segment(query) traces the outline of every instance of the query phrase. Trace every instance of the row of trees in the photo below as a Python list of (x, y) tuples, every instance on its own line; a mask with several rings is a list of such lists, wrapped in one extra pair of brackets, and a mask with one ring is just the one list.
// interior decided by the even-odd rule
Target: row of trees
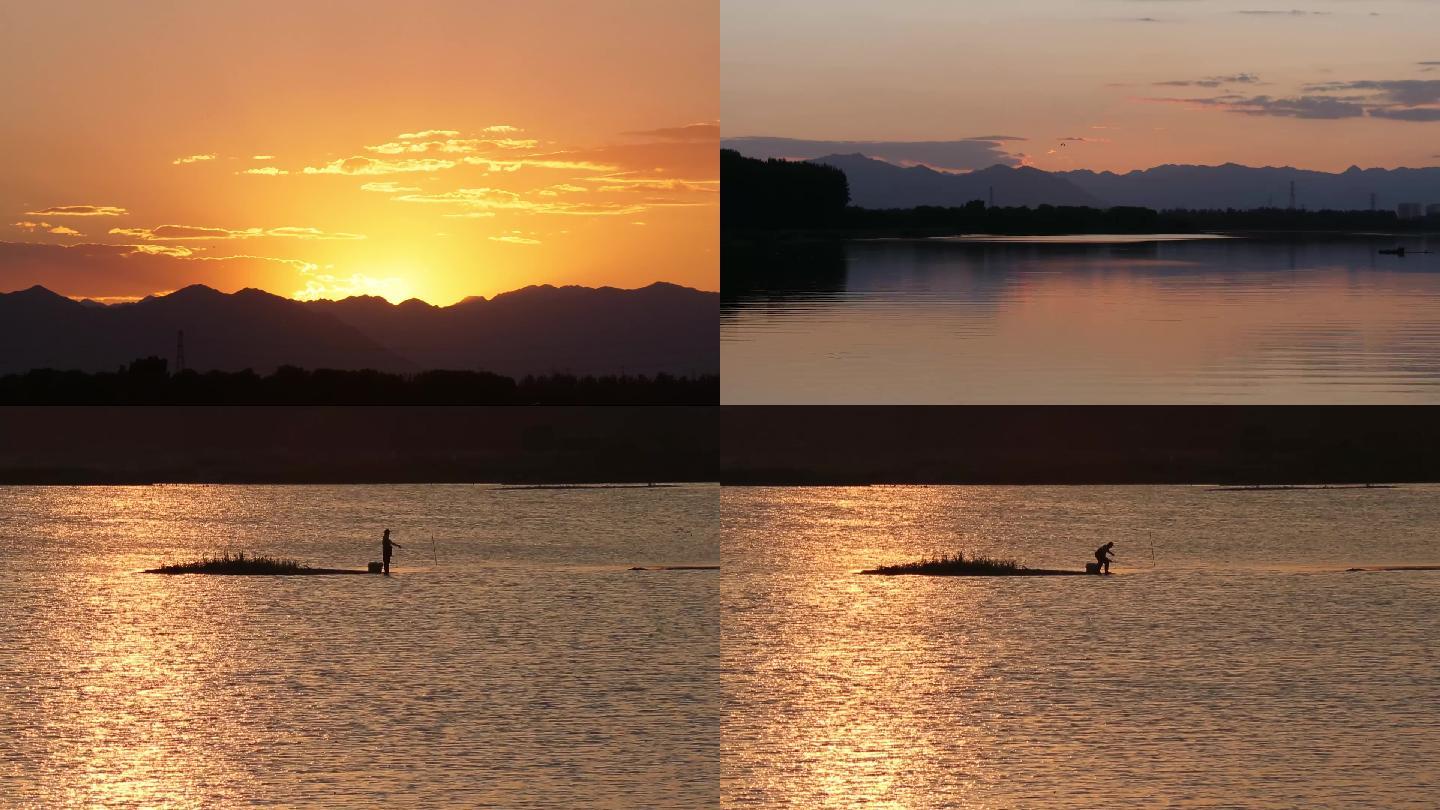
[(843, 171), (829, 166), (793, 161), (751, 159), (733, 150), (721, 150), (722, 195), (721, 200), (722, 228), (814, 228), (835, 226), (844, 216), (850, 199), (848, 181)]
[(265, 376), (251, 370), (168, 373), (166, 360), (150, 356), (112, 373), (41, 369), (0, 377), (0, 404), (285, 404), (302, 405), (339, 404), (395, 405), (408, 404), (462, 404), (485, 405), (535, 404), (558, 405), (713, 405), (719, 402), (719, 379), (716, 374), (693, 377), (628, 375), (582, 376), (559, 374), (513, 378), (486, 372), (438, 370), (405, 375), (366, 370), (303, 369), (286, 365)]

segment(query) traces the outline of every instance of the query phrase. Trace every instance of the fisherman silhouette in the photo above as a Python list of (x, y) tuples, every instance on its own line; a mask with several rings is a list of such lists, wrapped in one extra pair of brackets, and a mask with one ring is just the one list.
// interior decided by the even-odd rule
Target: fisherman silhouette
[(390, 538), (391, 529), (384, 529), (382, 540), (383, 573), (388, 575), (392, 553), (392, 547), (404, 548), (401, 544), (393, 542)]
[(1100, 566), (1101, 573), (1109, 574), (1110, 563), (1113, 558), (1112, 548), (1115, 542), (1108, 542), (1095, 550), (1095, 556)]

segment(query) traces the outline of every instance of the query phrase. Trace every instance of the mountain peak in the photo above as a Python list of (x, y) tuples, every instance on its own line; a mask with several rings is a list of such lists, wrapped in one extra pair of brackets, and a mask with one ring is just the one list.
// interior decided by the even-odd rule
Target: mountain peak
[(167, 294), (147, 296), (148, 299), (198, 300), (207, 298), (222, 297), (226, 294), (204, 284), (196, 283), (178, 289)]
[(65, 297), (58, 294), (39, 284), (35, 284), (28, 288), (11, 292), (7, 295), (20, 296), (31, 299), (64, 299)]

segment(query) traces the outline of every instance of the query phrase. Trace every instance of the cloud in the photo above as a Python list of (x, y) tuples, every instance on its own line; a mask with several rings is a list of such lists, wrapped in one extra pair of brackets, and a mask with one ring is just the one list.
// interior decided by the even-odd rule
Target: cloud
[(422, 172), (432, 172), (452, 168), (458, 164), (454, 161), (432, 158), (408, 159), (390, 161), (361, 156), (355, 156), (336, 160), (318, 167), (305, 167), (302, 172), (307, 175), (318, 174), (357, 175), (381, 175)]
[(194, 163), (215, 160), (217, 156), (214, 154), (197, 154), (179, 158), (172, 161), (172, 165), (178, 165)]
[(485, 167), (489, 171), (513, 172), (523, 168), (535, 168), (595, 172), (613, 172), (620, 168), (619, 166), (582, 160), (563, 159), (552, 156), (541, 156), (509, 160), (470, 156), (462, 159), (465, 164)]
[(508, 125), (493, 125), (485, 127), (482, 131), (488, 133), (516, 133), (524, 131), (520, 128)]
[(260, 167), (247, 169), (241, 172), (236, 172), (236, 174), (272, 176), (287, 175), (290, 173), (286, 170), (273, 167)]
[(448, 138), (441, 140), (405, 140), (402, 135), (402, 140), (375, 145), (365, 146), (366, 151), (387, 155), (418, 154), (433, 152), (453, 154), (471, 154), (491, 148), (504, 150), (527, 149), (535, 148), (539, 145), (539, 141), (532, 139), (500, 138), (496, 139), (472, 138)]
[(1372, 91), (1371, 100), (1409, 106), (1440, 103), (1440, 80), (1361, 80), (1363, 81), (1330, 82), (1307, 85), (1304, 90), (1317, 92)]
[(715, 193), (720, 191), (719, 180), (700, 180), (676, 178), (638, 176), (634, 173), (605, 175), (593, 178), (585, 178), (586, 182), (605, 184), (602, 191), (633, 191), (638, 190), (661, 191), (685, 191)]
[(258, 228), (239, 230), (176, 225), (163, 225), (156, 228), (112, 228), (108, 234), (140, 239), (148, 241), (238, 239), (255, 238), (263, 235), (263, 230)]
[(162, 225), (155, 228), (117, 228), (109, 230), (110, 234), (151, 241), (218, 240), (250, 239), (264, 237), (291, 238), (301, 239), (348, 240), (364, 239), (364, 235), (345, 233), (331, 233), (308, 227), (290, 227), (234, 229), (175, 225)]
[(403, 186), (392, 181), (380, 181), (378, 182), (370, 182), (363, 184), (360, 188), (365, 191), (396, 194), (400, 193), (417, 192), (421, 191), (420, 187), (407, 186)]
[(1240, 73), (1231, 75), (1212, 76), (1194, 80), (1182, 80), (1154, 82), (1159, 86), (1195, 86), (1212, 88), (1230, 84), (1254, 84), (1259, 83), (1259, 76), (1249, 73)]
[(1440, 121), (1440, 108), (1434, 107), (1416, 107), (1414, 108), (1374, 108), (1369, 111), (1371, 117), (1413, 122), (1433, 122)]
[(456, 130), (445, 130), (433, 129), (410, 133), (403, 133), (397, 136), (399, 139), (414, 139), (440, 137), (452, 137), (457, 136), (461, 133)]
[(123, 216), (129, 213), (127, 209), (115, 206), (77, 205), (65, 205), (24, 212), (31, 216)]
[(1324, 11), (1293, 9), (1291, 10), (1239, 10), (1235, 13), (1246, 15), (1265, 16), (1288, 16), (1292, 17), (1313, 16), (1323, 16), (1328, 15), (1332, 12)]
[(589, 189), (571, 184), (557, 184), (538, 190), (536, 194), (542, 196), (557, 196), (568, 193), (587, 193)]
[(340, 232), (328, 232), (310, 227), (279, 227), (266, 230), (265, 235), (273, 237), (293, 238), (309, 240), (361, 240), (367, 238), (363, 235)]
[(80, 232), (62, 225), (56, 225), (46, 222), (21, 221), (14, 223), (15, 226), (31, 232), (39, 231), (60, 236), (84, 236)]
[(451, 191), (429, 194), (414, 194), (395, 197), (398, 201), (410, 203), (450, 206), (462, 210), (457, 216), (486, 216), (498, 211), (538, 214), (595, 216), (634, 213), (644, 210), (644, 206), (633, 203), (615, 203), (597, 202), (575, 203), (560, 201), (538, 201), (526, 199), (519, 193), (502, 189), (482, 187), (478, 188), (462, 188)]
[(718, 122), (707, 122), (687, 125), (683, 126), (626, 132), (621, 134), (628, 136), (642, 138), (657, 138), (669, 140), (684, 140), (717, 141), (720, 136), (720, 127)]
[(1304, 119), (1337, 119), (1363, 117), (1366, 113), (1366, 107), (1349, 100), (1332, 96), (1310, 95), (1291, 98), (1275, 98), (1268, 96), (1243, 97), (1230, 95), (1211, 98), (1148, 98), (1143, 101), (1212, 107), (1246, 115), (1285, 117)]
[(253, 160), (262, 161), (266, 161), (275, 159), (275, 155), (253, 155), (252, 158)]
[(1002, 146), (1005, 141), (1020, 140), (1012, 137), (968, 138), (946, 141), (832, 141), (766, 137), (739, 137), (722, 139), (721, 147), (735, 150), (754, 158), (809, 159), (836, 154), (858, 153), (899, 164), (921, 164), (941, 169), (958, 170), (978, 169), (997, 164), (1015, 166), (1021, 163), (1019, 156), (1008, 152)]
[(354, 296), (365, 296), (378, 295), (394, 303), (413, 297), (409, 281), (399, 277), (376, 277), (361, 273), (356, 273), (344, 276), (329, 272), (322, 272), (320, 268), (312, 266), (301, 270), (305, 286), (292, 294), (292, 298), (303, 301), (310, 301), (323, 299), (338, 300)]
[(511, 234), (507, 235), (486, 237), (491, 241), (522, 245), (538, 245), (543, 243), (539, 240), (518, 235)]

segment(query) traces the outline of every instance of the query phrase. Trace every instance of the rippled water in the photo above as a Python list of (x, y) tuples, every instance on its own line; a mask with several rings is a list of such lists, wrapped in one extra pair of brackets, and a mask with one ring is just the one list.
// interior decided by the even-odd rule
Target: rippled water
[[(498, 491), (492, 486), (204, 486), (0, 488), (0, 553), (7, 571), (0, 586), (0, 805), (229, 807), (243, 802), (311, 806), (696, 807), (716, 802), (719, 712), (718, 575), (713, 571), (631, 572), (629, 566), (718, 563), (718, 487)], [(379, 556), (378, 533), (388, 525), (400, 543), (392, 577), (168, 577), (136, 573), (155, 564), (228, 548), (295, 557), (314, 566), (359, 567)]]
[(929, 240), (845, 242), (790, 250), (779, 259), (736, 250), (727, 259), (721, 327), (722, 401), (728, 404), (1180, 403), (1391, 404), (1440, 403), (1440, 255), (1379, 256), (1375, 250), (1404, 243), (1412, 250), (1440, 246), (1424, 238), (1359, 237), (1322, 239), (1237, 239), (1063, 244), (1051, 238), (1030, 243)]
[[(929, 807), (1382, 806), (1433, 807), (1440, 784), (1440, 571), (1343, 573), (1349, 566), (1440, 562), (1440, 486), (1409, 486), (1398, 489), (1211, 492), (1199, 487), (986, 487), (726, 488), (722, 494), (724, 719), (721, 791), (724, 805)], [(854, 573), (861, 568), (955, 550), (1015, 556), (1032, 565), (1079, 568), (1102, 541), (1117, 540), (1117, 576), (1038, 578), (873, 577)]]

